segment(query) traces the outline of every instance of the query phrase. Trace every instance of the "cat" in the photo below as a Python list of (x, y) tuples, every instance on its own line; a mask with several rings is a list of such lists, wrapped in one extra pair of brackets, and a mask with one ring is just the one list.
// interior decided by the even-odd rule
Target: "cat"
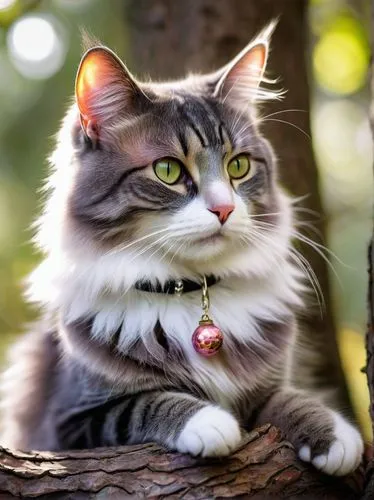
[[(305, 276), (297, 265), (291, 240), (294, 224), (291, 200), (278, 185), (275, 156), (269, 142), (260, 132), (259, 102), (281, 97), (264, 75), (274, 22), (264, 29), (237, 57), (215, 73), (189, 76), (182, 81), (161, 83), (137, 81), (113, 51), (100, 44), (87, 49), (81, 61), (76, 78), (75, 99), (64, 120), (52, 158), (52, 171), (46, 186), (47, 200), (37, 228), (37, 243), (46, 256), (29, 280), (28, 297), (44, 308), (43, 320), (12, 348), (10, 369), (3, 375), (3, 445), (22, 449), (61, 450), (155, 441), (169, 449), (200, 456), (226, 456), (239, 447), (244, 430), (271, 421), (296, 448), (299, 457), (327, 474), (346, 475), (359, 465), (364, 447), (359, 432), (339, 414), (290, 384), (290, 374), (297, 333), (297, 314), (304, 306)], [(191, 339), (201, 317), (202, 282), (205, 276), (210, 298), (210, 317), (223, 333), (223, 346), (212, 356), (195, 349)]]

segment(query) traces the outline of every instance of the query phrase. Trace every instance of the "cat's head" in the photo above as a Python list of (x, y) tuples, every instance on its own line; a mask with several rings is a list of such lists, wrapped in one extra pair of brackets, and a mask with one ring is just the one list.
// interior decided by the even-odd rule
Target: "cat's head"
[(286, 199), (277, 184), (274, 155), (268, 142), (259, 132), (260, 120), (256, 112), (257, 103), (279, 95), (262, 87), (273, 25), (270, 25), (232, 61), (223, 68), (209, 75), (196, 75), (177, 82), (158, 83), (137, 81), (113, 52), (102, 46), (90, 48), (83, 57), (76, 78), (76, 102), (60, 134), (60, 144), (54, 156), (56, 171), (51, 181), (52, 193), (42, 224), (40, 238), (48, 252), (54, 224), (54, 244), (80, 256), (93, 255), (98, 259), (110, 256), (139, 267), (137, 276), (149, 273), (149, 266), (140, 264), (152, 262), (152, 271), (159, 265), (166, 269), (183, 269), (182, 274), (211, 272), (216, 273), (243, 270), (258, 273), (274, 264), (278, 256), (287, 252), (290, 228), (290, 213)]

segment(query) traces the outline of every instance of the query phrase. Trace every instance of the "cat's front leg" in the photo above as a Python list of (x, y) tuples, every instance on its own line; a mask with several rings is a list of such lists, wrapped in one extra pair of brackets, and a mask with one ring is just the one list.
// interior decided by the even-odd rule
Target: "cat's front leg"
[(57, 429), (60, 449), (79, 448), (90, 448), (100, 446), (110, 446), (141, 443), (154, 441), (173, 450), (194, 455), (209, 456), (224, 456), (230, 454), (240, 443), (241, 433), (238, 421), (228, 412), (215, 405), (185, 393), (161, 390), (156, 390), (121, 396), (112, 400), (104, 399), (104, 403), (89, 409), (70, 408), (60, 413)]
[(134, 423), (133, 430), (135, 438), (144, 441), (154, 440), (182, 453), (188, 453), (192, 455), (211, 456), (228, 456), (241, 442), (241, 433), (238, 421), (228, 412), (215, 405), (205, 402), (187, 394), (168, 392), (157, 392), (142, 395), (138, 410), (141, 419)]
[(280, 428), (284, 435), (295, 447), (299, 456), (303, 461), (310, 462), (318, 469), (328, 474), (342, 476), (348, 474), (357, 468), (361, 460), (363, 452), (363, 442), (358, 431), (340, 415), (327, 407), (317, 400), (307, 397), (300, 391), (289, 389), (284, 389), (272, 395), (260, 413), (257, 424), (270, 423)]

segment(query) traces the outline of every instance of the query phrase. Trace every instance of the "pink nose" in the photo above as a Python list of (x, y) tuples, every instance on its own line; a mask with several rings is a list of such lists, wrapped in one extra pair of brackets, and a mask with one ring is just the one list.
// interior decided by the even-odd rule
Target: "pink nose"
[(231, 205), (219, 205), (212, 207), (212, 208), (208, 210), (213, 213), (217, 216), (219, 220), (222, 225), (226, 222), (229, 216), (233, 211), (235, 207), (234, 206), (234, 205), (229, 204)]

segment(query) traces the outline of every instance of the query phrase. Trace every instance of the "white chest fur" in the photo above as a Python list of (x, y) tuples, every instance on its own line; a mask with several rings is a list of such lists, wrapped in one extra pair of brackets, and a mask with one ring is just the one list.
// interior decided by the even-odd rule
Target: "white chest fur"
[[(201, 314), (201, 293), (197, 291), (180, 296), (174, 296), (131, 290), (121, 297), (106, 296), (98, 301), (90, 313), (96, 313), (91, 334), (100, 341), (108, 341), (120, 329), (117, 348), (124, 353), (139, 337), (147, 347), (147, 341), (157, 322), (161, 324), (169, 342), (175, 343), (183, 351), (191, 370), (190, 376), (215, 400), (225, 407), (230, 407), (230, 401), (242, 391), (243, 381), (232, 376), (232, 371), (217, 358), (204, 358), (194, 350), (191, 340), (192, 334), (198, 324)], [(266, 280), (250, 281), (237, 279), (227, 279), (210, 288), (211, 307), (210, 312), (214, 321), (227, 336), (234, 336), (237, 341), (248, 343), (252, 342), (257, 345), (266, 341), (262, 338), (259, 326), (259, 321), (276, 321), (289, 313), (290, 304), (296, 300), (280, 283), (276, 288)], [(75, 319), (76, 307), (70, 310), (71, 320)]]
[[(201, 316), (201, 295), (200, 291), (183, 294), (181, 297), (138, 291), (133, 288), (133, 284), (139, 277), (139, 269), (148, 277), (156, 273), (158, 279), (163, 282), (170, 277), (160, 263), (155, 264), (149, 258), (144, 262), (130, 263), (126, 255), (112, 255), (102, 261), (90, 260), (85, 256), (79, 260), (72, 260), (58, 253), (55, 259), (48, 258), (32, 276), (31, 297), (43, 303), (51, 310), (62, 311), (66, 322), (71, 322), (95, 316), (92, 333), (96, 339), (106, 342), (120, 329), (118, 347), (125, 352), (139, 337), (147, 347), (148, 340), (159, 320), (169, 342), (176, 344), (183, 353), (189, 364), (192, 377), (218, 402), (225, 406), (243, 390), (241, 380), (232, 376), (232, 372), (215, 358), (206, 359), (194, 351), (191, 338)], [(301, 306), (300, 294), (303, 288), (300, 284), (301, 273), (285, 260), (273, 263), (269, 256), (248, 254), (230, 263), (232, 270), (230, 276), (222, 263), (214, 260), (205, 272), (223, 276), (219, 283), (210, 288), (211, 316), (215, 323), (224, 333), (227, 339), (230, 335), (240, 342), (258, 344), (264, 342), (258, 325), (265, 321), (276, 321), (288, 314), (296, 306)], [(245, 274), (245, 265), (249, 261), (258, 273)], [(187, 275), (180, 269), (179, 276)], [(111, 290), (103, 294), (102, 290)]]

